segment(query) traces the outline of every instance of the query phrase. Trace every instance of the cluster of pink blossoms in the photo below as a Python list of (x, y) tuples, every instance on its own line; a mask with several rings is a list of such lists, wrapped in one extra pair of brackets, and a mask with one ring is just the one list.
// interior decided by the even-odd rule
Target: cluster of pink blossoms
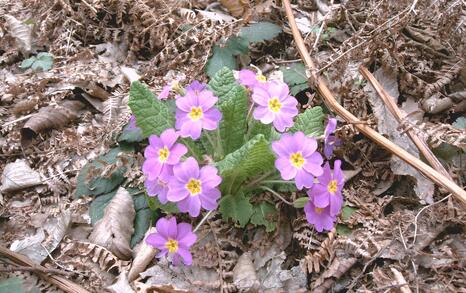
[[(207, 90), (205, 85), (195, 81), (185, 89), (185, 96), (177, 96), (176, 127), (179, 131), (172, 129), (166, 129), (160, 136), (154, 135), (149, 136), (149, 143), (144, 152), (145, 160), (142, 169), (146, 178), (145, 185), (147, 192), (150, 196), (157, 196), (159, 201), (163, 204), (170, 202), (176, 203), (180, 212), (185, 212), (194, 217), (198, 217), (202, 208), (209, 211), (216, 209), (221, 195), (218, 187), (222, 180), (214, 166), (206, 166), (200, 167), (195, 158), (189, 157), (182, 161), (183, 156), (189, 151), (184, 144), (176, 143), (180, 136), (195, 139), (200, 137), (202, 129), (212, 130), (216, 129), (221, 118), (221, 112), (213, 106), (218, 100), (211, 91)], [(176, 265), (181, 257), (187, 266), (193, 261), (188, 248), (195, 242), (196, 237), (188, 223), (176, 223), (176, 218), (160, 218), (156, 224), (157, 232), (149, 235), (145, 242), (161, 250), (159, 257), (167, 255)]]

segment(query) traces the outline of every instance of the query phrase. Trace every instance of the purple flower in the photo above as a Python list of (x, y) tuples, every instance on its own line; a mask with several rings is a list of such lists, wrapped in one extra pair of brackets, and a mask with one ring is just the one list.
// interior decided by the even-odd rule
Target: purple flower
[(167, 99), (171, 91), (172, 91), (180, 87), (179, 80), (175, 79), (177, 80), (173, 80), (163, 87), (161, 92), (158, 96), (158, 98), (159, 100), (163, 100)]
[(160, 139), (157, 135), (151, 135), (149, 138), (149, 146), (145, 150), (144, 155), (146, 159), (143, 164), (142, 169), (148, 180), (153, 181), (160, 177), (166, 180), (169, 176), (169, 172), (171, 167), (179, 162), (182, 156), (187, 153), (187, 149), (183, 144), (175, 143), (179, 136), (174, 129), (167, 129), (160, 135)]
[(169, 190), (167, 196), (168, 201), (177, 202), (178, 209), (182, 212), (189, 212), (190, 216), (196, 217), (200, 214), (201, 206), (208, 211), (217, 208), (217, 201), (220, 197), (220, 192), (217, 187), (223, 179), (217, 175), (217, 169), (212, 166), (205, 166), (200, 169), (198, 163), (193, 157), (190, 157), (185, 161), (179, 164), (174, 167), (174, 175), (169, 182)]
[(324, 230), (331, 230), (333, 227), (336, 220), (336, 216), (332, 216), (329, 212), (330, 211), (329, 207), (323, 208), (316, 207), (312, 201), (309, 201), (304, 207), (305, 212), (307, 221), (315, 227), (318, 232), (322, 232)]
[(290, 96), (288, 87), (285, 83), (273, 82), (269, 82), (263, 87), (254, 87), (252, 97), (254, 101), (258, 105), (254, 111), (253, 115), (255, 119), (260, 121), (265, 124), (269, 124), (273, 122), (274, 127), (279, 131), (282, 132), (288, 127), (293, 126), (293, 118), (298, 114), (298, 110), (296, 107), (298, 102), (294, 97)]
[(196, 241), (197, 237), (192, 231), (192, 226), (187, 223), (181, 223), (177, 224), (175, 216), (170, 218), (161, 218), (157, 221), (156, 226), (157, 232), (149, 234), (146, 239), (146, 243), (160, 250), (160, 253), (156, 256), (160, 258), (168, 254), (173, 264), (178, 265), (181, 257), (185, 265), (192, 265), (192, 256), (189, 249)]
[(136, 120), (135, 115), (131, 115), (130, 118), (129, 123), (127, 127), (127, 130), (134, 130), (138, 128), (136, 124)]
[(167, 200), (168, 186), (168, 181), (173, 175), (173, 167), (169, 165), (166, 166), (168, 171), (164, 174), (166, 178), (160, 178), (160, 177), (154, 180), (150, 180), (146, 179), (144, 183), (147, 191), (148, 196), (157, 196), (159, 201), (161, 204), (165, 204), (169, 201)]
[(332, 135), (335, 131), (337, 123), (337, 120), (334, 118), (330, 118), (328, 121), (327, 125), (324, 132), (324, 147), (323, 152), (324, 150), (324, 154), (328, 159), (332, 156), (334, 148), (334, 147), (339, 145), (341, 140), (337, 139), (334, 135)]
[(282, 179), (287, 180), (295, 178), (296, 186), (300, 190), (304, 187), (310, 188), (313, 184), (314, 176), (321, 176), (323, 172), (321, 165), (323, 163), (323, 159), (320, 153), (316, 152), (317, 147), (317, 143), (315, 139), (307, 137), (303, 132), (297, 132), (293, 135), (287, 134), (282, 134), (281, 139), (272, 143), (272, 148), (278, 158), (275, 162), (275, 167), (280, 171)]
[(239, 71), (239, 77), (238, 79), (241, 84), (252, 89), (257, 86), (261, 86), (265, 85), (266, 81), (266, 77), (260, 73), (256, 74), (255, 72), (251, 70), (244, 69)]
[(333, 175), (328, 162), (324, 165), (323, 173), (318, 179), (318, 183), (314, 184), (314, 186), (308, 192), (308, 194), (312, 199), (314, 203), (317, 207), (322, 208), (329, 207), (330, 214), (334, 216), (338, 215), (341, 209), (343, 202), (343, 197), (341, 192), (344, 184), (344, 177), (343, 173), (341, 169), (341, 161), (336, 159), (334, 166)]
[(217, 128), (218, 124), (222, 117), (222, 113), (217, 108), (213, 107), (218, 99), (211, 91), (205, 89), (199, 92), (191, 91), (187, 91), (186, 95), (177, 99), (176, 102), (177, 107), (176, 112), (176, 128), (180, 130), (180, 135), (183, 137), (190, 137), (193, 139), (197, 139), (200, 137), (202, 129), (213, 130)]
[(206, 89), (206, 84), (204, 83), (200, 83), (199, 81), (195, 80), (193, 82), (186, 87), (186, 91), (193, 91), (198, 93), (199, 92), (204, 91), (202, 90)]

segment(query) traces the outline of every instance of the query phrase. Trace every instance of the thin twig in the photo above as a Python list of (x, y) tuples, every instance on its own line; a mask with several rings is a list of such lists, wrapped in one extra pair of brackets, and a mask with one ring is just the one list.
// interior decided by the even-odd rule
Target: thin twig
[[(395, 102), (395, 97), (390, 96), (388, 93), (366, 67), (362, 66), (359, 69), (360, 73), (369, 81), (380, 97), (385, 104), (388, 109), (395, 119), (401, 124), (405, 118), (405, 117)], [(427, 145), (424, 140), (419, 137), (413, 129), (408, 129), (407, 132), (409, 136), (416, 146), (433, 168), (451, 180), (450, 175), (437, 158), (432, 152)]]
[(281, 200), (285, 203), (291, 206), (293, 206), (293, 203), (290, 202), (285, 199), (279, 194), (270, 188), (265, 186), (260, 186), (260, 188), (267, 191), (271, 193), (275, 196)]
[(202, 225), (210, 216), (213, 212), (215, 210), (210, 210), (201, 220), (198, 224), (193, 231), (194, 234)]
[(310, 56), (298, 29), (289, 0), (283, 0), (283, 2), (297, 48), (305, 64), (311, 73), (310, 82), (319, 92), (328, 108), (337, 114), (349, 123), (355, 123), (354, 126), (361, 132), (378, 144), (423, 173), (427, 177), (440, 186), (445, 188), (464, 204), (466, 205), (466, 192), (454, 182), (392, 142), (373, 129), (366, 125), (357, 123), (360, 120), (338, 103), (334, 96), (330, 91), (324, 81), (317, 75), (315, 66)]
[(4, 268), (0, 268), (0, 272), (11, 272), (22, 271), (35, 272), (39, 272), (47, 274), (57, 274), (66, 275), (69, 273), (68, 272), (56, 269), (50, 268), (39, 267), (19, 266), (10, 266), (12, 267)]

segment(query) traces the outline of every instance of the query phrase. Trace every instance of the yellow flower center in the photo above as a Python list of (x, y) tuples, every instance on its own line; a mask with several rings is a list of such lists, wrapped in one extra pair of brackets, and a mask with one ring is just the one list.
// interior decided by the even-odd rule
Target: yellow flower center
[(300, 169), (303, 166), (306, 161), (303, 157), (301, 152), (295, 152), (297, 153), (292, 153), (290, 156), (290, 161), (293, 166)]
[(175, 253), (178, 249), (178, 241), (171, 239), (170, 239), (165, 243), (165, 246), (168, 250), (170, 253)]
[(268, 101), (268, 106), (270, 110), (276, 113), (282, 108), (282, 104), (279, 102), (278, 98), (273, 98)]
[(159, 157), (158, 158), (159, 162), (164, 163), (168, 158), (170, 152), (169, 151), (167, 147), (166, 146), (164, 147), (160, 149), (159, 149), (158, 153)]
[(256, 75), (256, 80), (258, 80), (260, 82), (266, 82), (266, 80), (267, 80), (265, 76), (261, 74), (257, 74), (259, 75)]
[(330, 193), (332, 194), (336, 193), (337, 189), (337, 181), (335, 180), (331, 180), (329, 183), (327, 188)]
[(201, 107), (192, 107), (190, 113), (189, 112), (188, 116), (192, 121), (196, 121), (203, 117), (203, 113)]
[(192, 179), (192, 177), (186, 185), (186, 189), (190, 192), (191, 196), (194, 196), (200, 193), (201, 193), (202, 190), (201, 185), (201, 181), (196, 179)]
[(324, 209), (322, 208), (315, 207), (315, 211), (317, 214), (321, 214)]

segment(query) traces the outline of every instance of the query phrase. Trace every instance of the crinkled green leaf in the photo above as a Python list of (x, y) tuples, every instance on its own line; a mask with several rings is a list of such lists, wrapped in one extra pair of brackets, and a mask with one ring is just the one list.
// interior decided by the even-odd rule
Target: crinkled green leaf
[(23, 61), (20, 66), (20, 68), (24, 69), (31, 68), (36, 71), (38, 70), (47, 71), (51, 69), (53, 65), (53, 55), (47, 52), (42, 52), (37, 55), (38, 56), (33, 56), (27, 59), (23, 60)]
[(118, 147), (113, 149), (112, 149), (107, 153), (98, 157), (84, 166), (81, 170), (77, 178), (77, 187), (74, 196), (78, 198), (85, 195), (95, 196), (108, 193), (110, 192), (122, 183), (125, 179), (124, 174), (133, 163), (134, 159), (127, 154), (122, 148)]
[(263, 202), (259, 204), (254, 206), (253, 213), (251, 217), (251, 223), (255, 225), (262, 225), (266, 227), (266, 232), (270, 232), (274, 230), (275, 230), (276, 226), (277, 215), (277, 211), (275, 208), (275, 206), (267, 202)]
[(341, 224), (337, 224), (336, 229), (337, 234), (342, 236), (346, 236), (351, 235), (352, 231), (348, 226)]
[(224, 99), (224, 102), (219, 105), (219, 109), (222, 113), (222, 119), (220, 122), (220, 135), (224, 153), (227, 154), (241, 147), (244, 142), (244, 135), (247, 129), (248, 96), (244, 87), (238, 85), (233, 88), (228, 97)]
[(107, 194), (101, 195), (95, 198), (90, 205), (89, 210), (89, 215), (91, 219), (91, 224), (93, 225), (99, 220), (103, 217), (105, 208), (116, 194), (116, 190), (113, 191)]
[(236, 60), (232, 51), (228, 47), (223, 48), (218, 46), (214, 46), (212, 55), (209, 59), (206, 65), (206, 72), (208, 76), (212, 78), (218, 71), (225, 67), (232, 69), (236, 69), (237, 65)]
[(292, 96), (295, 96), (300, 92), (310, 87), (309, 86), (307, 83), (302, 83), (300, 84), (294, 85), (290, 87), (290, 92)]
[(248, 53), (248, 49), (249, 43), (247, 39), (243, 37), (237, 36), (239, 37), (230, 37), (227, 42), (226, 44), (226, 48), (230, 50), (233, 55), (239, 55)]
[(178, 213), (179, 211), (175, 203), (169, 202), (166, 204), (161, 204), (158, 199), (157, 197), (149, 196), (145, 195), (150, 209), (154, 211), (161, 209), (160, 210), (167, 214), (171, 214)]
[(179, 142), (185, 145), (188, 149), (188, 151), (187, 156), (191, 156), (195, 157), (198, 161), (202, 159), (203, 153), (203, 149), (200, 142), (198, 141), (193, 141), (192, 139), (188, 138), (179, 138)]
[(131, 84), (130, 93), (129, 105), (136, 118), (137, 125), (142, 129), (142, 133), (145, 138), (152, 134), (160, 135), (165, 129), (174, 127), (175, 118), (174, 113), (170, 108), (168, 104), (156, 98), (154, 95), (145, 85), (138, 81), (135, 81)]
[(307, 135), (316, 137), (322, 135), (324, 130), (323, 122), (324, 116), (323, 112), (321, 107), (317, 106), (318, 107), (309, 108), (304, 111), (306, 112), (301, 113), (295, 118), (295, 122), (294, 126), (290, 130), (293, 134), (294, 132), (301, 131)]
[(118, 138), (118, 142), (123, 142), (132, 143), (139, 142), (143, 140), (143, 137), (141, 128), (137, 127), (130, 127), (128, 124), (123, 130), (121, 134)]
[(342, 219), (346, 221), (346, 219), (347, 221), (356, 210), (357, 212), (357, 208), (352, 207), (348, 206), (345, 205), (342, 210)]
[(155, 216), (154, 212), (152, 211), (148, 208), (143, 208), (145, 209), (136, 210), (136, 214), (134, 222), (134, 232), (131, 239), (130, 243), (131, 249), (143, 239), (145, 234), (149, 228), (150, 226), (151, 221)]
[(241, 29), (240, 36), (246, 39), (250, 42), (260, 42), (266, 40), (270, 40), (274, 38), (283, 31), (282, 30), (281, 27), (275, 24), (268, 22), (259, 22), (250, 25)]
[(270, 137), (272, 129), (272, 124), (264, 124), (257, 120), (253, 119), (250, 125), (250, 126), (252, 129), (250, 131), (249, 137), (253, 137), (257, 135), (258, 134), (263, 134), (266, 139), (270, 139)]
[(258, 134), (240, 148), (232, 153), (228, 154), (222, 161), (215, 163), (223, 180), (221, 186), (223, 194), (233, 194), (239, 189), (246, 179), (257, 175), (267, 171), (273, 170), (275, 158), (271, 151), (270, 143), (265, 138), (262, 134)]
[(231, 69), (227, 67), (223, 67), (215, 73), (215, 74), (208, 84), (209, 89), (213, 91), (214, 93), (219, 99), (218, 103), (220, 104), (229, 99), (233, 95), (237, 88), (236, 80)]
[(239, 223), (240, 227), (244, 227), (249, 221), (253, 212), (252, 204), (251, 206), (248, 198), (244, 196), (241, 192), (234, 195), (228, 195), (224, 196), (220, 202), (219, 210), (222, 215), (223, 219), (226, 220), (230, 218), (235, 221)]
[(307, 75), (306, 77), (305, 67), (303, 63), (293, 63), (285, 66), (281, 66), (280, 69), (283, 73), (283, 78), (286, 84), (287, 83), (290, 87), (292, 86), (300, 84), (306, 84), (308, 80)]
[(296, 208), (304, 208), (304, 207), (309, 201), (309, 197), (307, 196), (303, 197), (301, 197), (297, 199), (293, 202), (293, 206)]

